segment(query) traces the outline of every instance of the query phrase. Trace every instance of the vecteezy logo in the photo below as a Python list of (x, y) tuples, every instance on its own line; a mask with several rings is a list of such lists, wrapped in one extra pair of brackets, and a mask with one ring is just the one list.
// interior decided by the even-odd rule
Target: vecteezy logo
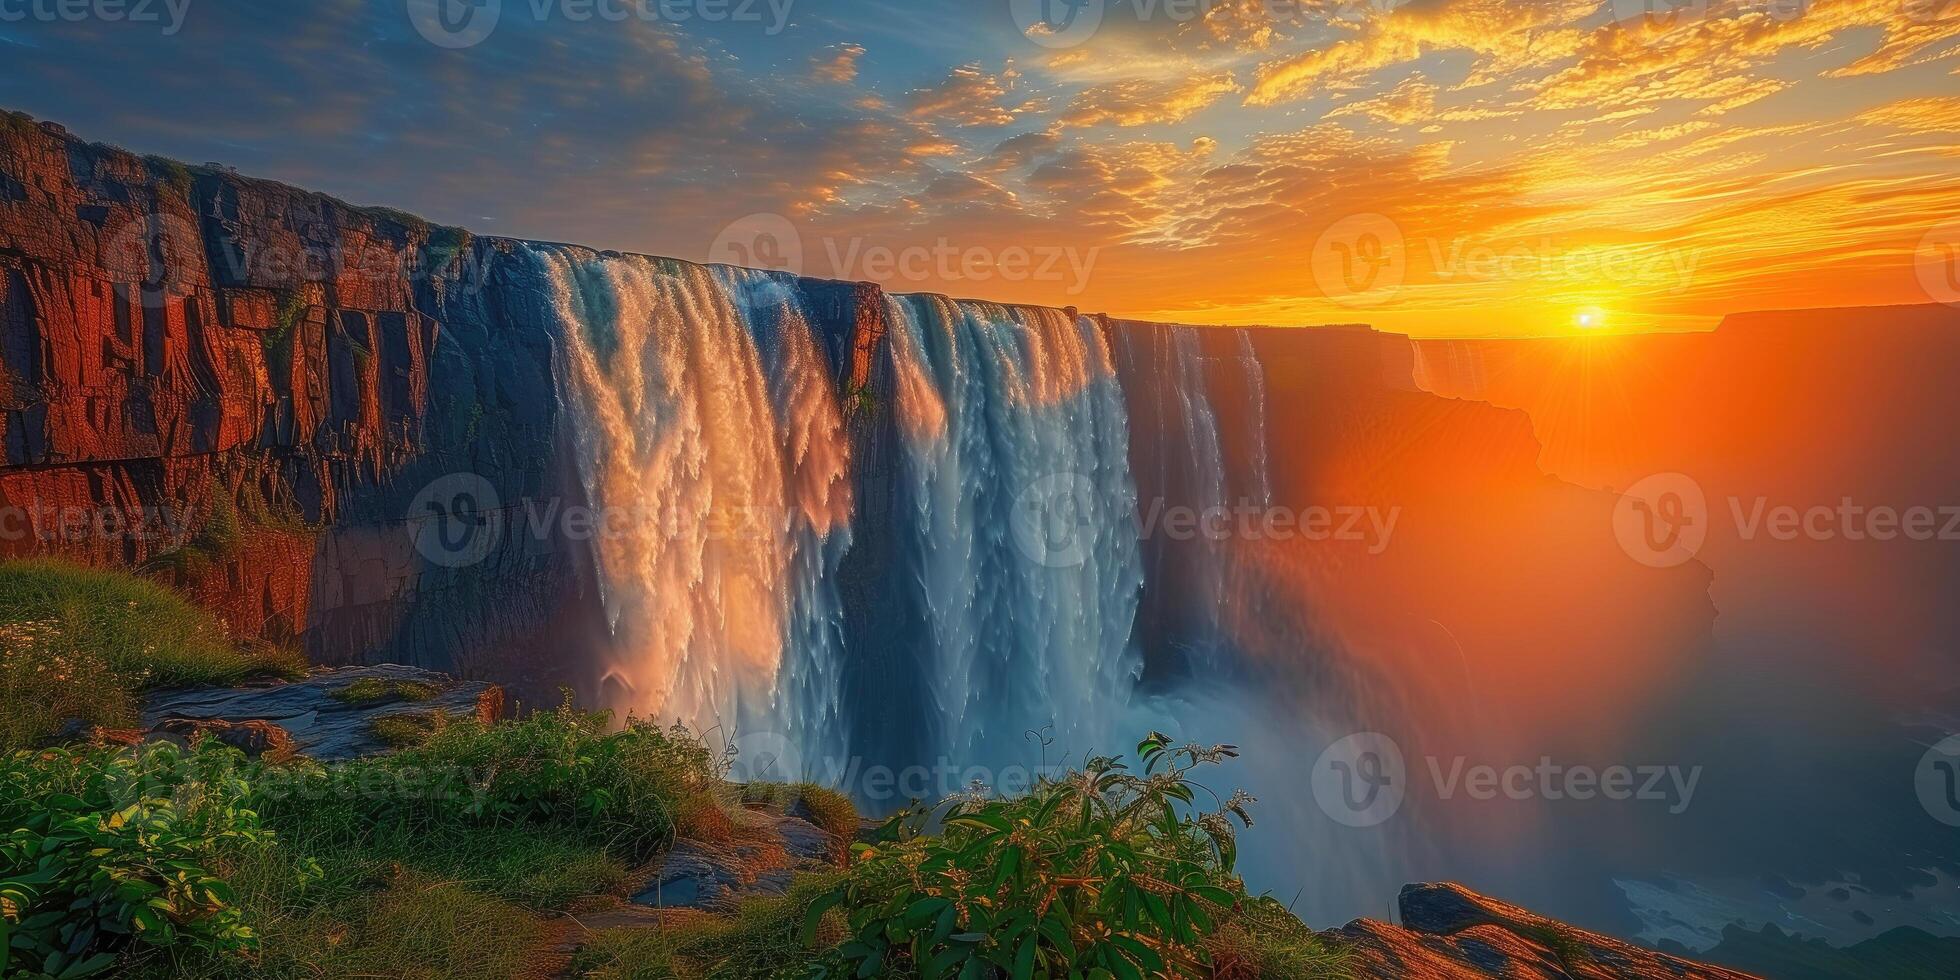
[(1096, 529), (1091, 518), (1095, 512), (1096, 488), (1090, 481), (1075, 472), (1045, 476), (1032, 482), (1018, 496), (1010, 514), (1010, 532), (1020, 553), (1028, 559), (1048, 568), (1080, 567), (1087, 560)]
[(1743, 11), (1749, 13), (1760, 13), (1772, 20), (1781, 23), (1789, 23), (1800, 19), (1809, 13), (1811, 0), (1751, 0), (1743, 5)]
[(407, 528), (416, 549), (428, 562), (444, 568), (462, 568), (482, 562), (501, 542), (507, 519), (497, 491), (487, 480), (475, 474), (457, 473), (442, 477), (425, 487), (412, 502), (406, 517)]
[(1643, 24), (1659, 32), (1663, 32), (1701, 20), (1707, 15), (1708, 0), (1613, 0), (1612, 7), (1615, 21), (1624, 26)]
[(1403, 235), (1397, 223), (1382, 215), (1370, 213), (1349, 216), (1334, 223), (1318, 237), (1311, 258), (1313, 275), (1323, 294), (1336, 302), (1351, 306), (1372, 306), (1388, 301), (1399, 290), (1406, 272), (1406, 249)]
[(781, 733), (764, 731), (741, 734), (732, 741), (729, 771), (724, 778), (730, 782), (742, 784), (767, 782), (792, 783), (808, 775), (804, 770), (800, 752), (794, 743)]
[(1655, 568), (1677, 567), (1693, 559), (1705, 544), (1709, 530), (1710, 518), (1706, 496), (1699, 484), (1685, 474), (1665, 473), (1646, 478), (1629, 489), (1616, 504), (1614, 515), (1615, 534), (1623, 550), (1637, 561)]
[(1398, 0), (1338, 0), (1329, 7), (1307, 0), (1266, 0), (1267, 11), (1275, 22), (1304, 25), (1309, 15), (1322, 14), (1332, 23), (1359, 23), (1393, 14)]
[(1311, 782), (1317, 803), (1330, 818), (1347, 826), (1361, 828), (1377, 826), (1392, 818), (1404, 803), (1407, 791), (1407, 772), (1404, 757), (1397, 743), (1386, 735), (1371, 732), (1350, 735), (1330, 745), (1319, 757), (1311, 774)]
[(1915, 774), (1915, 785), (1921, 804), (1934, 819), (1949, 826), (1960, 827), (1960, 734), (1946, 738), (1929, 749), (1920, 761)]
[(1010, 0), (1015, 22), (1025, 36), (1039, 45), (1051, 48), (1070, 48), (1086, 42), (1098, 31), (1104, 14), (1105, 0)]
[(1960, 221), (1952, 221), (1931, 230), (1923, 237), (1915, 257), (1915, 268), (1922, 287), (1932, 299), (1945, 304), (1960, 306)]
[(725, 227), (710, 246), (707, 262), (733, 265), (800, 275), (803, 268), (803, 250), (799, 231), (793, 223), (781, 215), (770, 213), (757, 213), (742, 218)]
[(1910, 20), (1921, 24), (1936, 23), (1960, 12), (1960, 0), (1903, 0), (1903, 11)]
[(443, 48), (460, 49), (472, 47), (487, 39), (496, 28), (501, 17), (503, 0), (406, 0), (407, 11), (411, 22), (419, 34), (431, 43)]
[(135, 214), (101, 240), (101, 262), (116, 282), (142, 285), (142, 301), (146, 307), (159, 308), (175, 283), (180, 295), (190, 291), (190, 286), (200, 275), (205, 261), (201, 234), (187, 221), (169, 213)]

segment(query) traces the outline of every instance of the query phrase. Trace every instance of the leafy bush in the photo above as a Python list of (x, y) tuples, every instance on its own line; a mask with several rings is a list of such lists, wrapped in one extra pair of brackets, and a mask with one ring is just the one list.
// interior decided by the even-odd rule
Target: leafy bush
[[(132, 750), (16, 752), (0, 764), (0, 904), (12, 948), (0, 944), (0, 969), (64, 978), (92, 976), (110, 968), (121, 950), (136, 942), (162, 947), (180, 945), (214, 955), (250, 951), (257, 941), (222, 876), (226, 862), (242, 853), (271, 846), (273, 839), (246, 804), (250, 786), (234, 774), (245, 758), (234, 750), (206, 742), (187, 755), (169, 743)], [(290, 873), (304, 878), (312, 869), (297, 865)]]
[[(958, 798), (939, 808), (907, 811), (888, 823), (878, 845), (858, 847), (859, 862), (845, 883), (811, 907), (812, 928), (828, 908), (841, 905), (848, 915), (852, 936), (812, 976), (962, 978), (1096, 977), (1132, 980), (1161, 975), (1203, 975), (1212, 963), (1203, 939), (1245, 902), (1242, 886), (1232, 873), (1237, 851), (1231, 816), (1250, 826), (1245, 793), (1215, 799), (1215, 809), (1199, 808), (1193, 771), (1237, 755), (1232, 746), (1170, 748), (1168, 739), (1154, 733), (1137, 748), (1146, 768), (1139, 776), (1118, 759), (1095, 758), (1080, 772), (1043, 784), (1019, 799)], [(944, 817), (941, 837), (923, 836), (934, 819)]]

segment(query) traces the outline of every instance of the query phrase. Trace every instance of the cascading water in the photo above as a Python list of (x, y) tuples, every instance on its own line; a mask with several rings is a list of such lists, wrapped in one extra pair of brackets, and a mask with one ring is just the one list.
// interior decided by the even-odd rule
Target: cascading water
[(1267, 427), (1267, 396), (1265, 374), (1253, 344), (1250, 330), (1236, 330), (1239, 362), (1245, 385), (1249, 433), (1248, 466), (1250, 478), (1245, 491), (1247, 500), (1259, 507), (1268, 507), (1274, 504)]
[(1116, 721), (1129, 706), (1139, 667), (1129, 643), (1142, 584), (1125, 408), (1104, 338), (1094, 322), (1054, 311), (952, 301), (938, 296), (906, 296), (889, 300), (895, 411), (902, 451), (896, 507), (902, 519), (900, 586), (918, 590), (921, 692), (932, 704), (925, 716), (934, 727), (914, 757), (993, 767), (1041, 761), (1028, 733), (1041, 731), (1070, 754), (1114, 750)]
[[(1269, 505), (1262, 370), (1246, 336), (1213, 336), (1182, 328), (1122, 329), (1115, 354), (1097, 322), (1053, 311), (907, 296), (886, 299), (886, 343), (873, 391), (847, 426), (839, 405), (840, 375), (792, 277), (539, 245), (526, 253), (548, 285), (548, 313), (562, 345), (562, 387), (586, 493), (605, 515), (592, 546), (612, 635), (605, 688), (614, 707), (741, 736), (768, 732), (775, 778), (812, 777), (848, 787), (874, 809), (957, 790), (970, 774), (1002, 783), (1021, 768), (1117, 753), (1147, 728), (1258, 745), (1251, 717), (1278, 731), (1289, 710), (1248, 680), (1234, 632), (1259, 619), (1259, 598), (1244, 588), (1230, 541), (1138, 538), (1139, 511), (1163, 504), (1198, 509)], [(1245, 771), (1253, 790), (1298, 810), (1297, 765), (1284, 741), (1259, 747), (1273, 765)], [(1151, 681), (1147, 655), (1161, 631), (1204, 654)], [(900, 781), (883, 791), (867, 782), (867, 767), (889, 768)], [(853, 467), (854, 438), (879, 457), (871, 473)], [(926, 780), (907, 785), (903, 772), (922, 766)]]
[(574, 425), (577, 463), (588, 497), (598, 513), (592, 544), (613, 639), (601, 688), (611, 707), (725, 733), (774, 732), (813, 748), (840, 742), (842, 726), (837, 685), (839, 607), (827, 576), (849, 541), (848, 450), (825, 361), (793, 294), (757, 274), (564, 247), (536, 246), (527, 250), (549, 287), (551, 316), (562, 345), (563, 396)]
[[(839, 406), (845, 342), (816, 333), (801, 282), (783, 275), (537, 245), (524, 252), (548, 287), (547, 315), (562, 344), (561, 386), (584, 490), (605, 517), (591, 546), (613, 639), (603, 669), (611, 706), (737, 737), (765, 735), (763, 778), (814, 778), (850, 789), (874, 811), (958, 790), (973, 775), (1008, 791), (1021, 768), (1117, 753), (1148, 728), (1248, 746), (1251, 765), (1239, 774), (1290, 829), (1284, 841), (1251, 845), (1272, 868), (1314, 865), (1326, 887), (1304, 896), (1306, 910), (1353, 913), (1345, 896), (1377, 889), (1386, 860), (1330, 861), (1296, 753), (1343, 713), (1339, 685), (1295, 703), (1263, 686), (1244, 645), (1285, 646), (1230, 540), (1137, 535), (1152, 508), (1270, 507), (1264, 375), (1248, 336), (1125, 324), (1112, 345), (1095, 321), (1058, 312), (906, 295), (885, 300), (886, 345), (847, 421)], [(873, 768), (896, 775), (896, 786), (871, 783)]]
[[(1236, 582), (1233, 522), (1273, 504), (1266, 443), (1264, 373), (1245, 330), (1233, 331), (1231, 351), (1206, 346), (1204, 332), (1193, 327), (1124, 323), (1115, 347), (1128, 393), (1139, 480), (1143, 493), (1140, 513), (1151, 592), (1143, 635), (1156, 679), (1183, 681), (1229, 673), (1237, 666), (1228, 632), (1243, 598)], [(1187, 516), (1199, 519), (1197, 533), (1178, 536), (1172, 531)]]

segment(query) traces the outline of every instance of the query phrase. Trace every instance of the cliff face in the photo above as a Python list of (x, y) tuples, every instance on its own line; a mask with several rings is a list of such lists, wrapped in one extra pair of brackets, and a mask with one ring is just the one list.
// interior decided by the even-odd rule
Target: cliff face
[(9, 115), (0, 134), (0, 420), (6, 456), (0, 471), (0, 554), (60, 554), (83, 562), (148, 567), (217, 609), (237, 635), (300, 641), (325, 662), (377, 656), (467, 670), (520, 662), (581, 580), (575, 559), (522, 535), (508, 536), (487, 562), (457, 571), (419, 559), (403, 523), (417, 490), (447, 472), (468, 471), (486, 479), (507, 508), (555, 491), (563, 479), (552, 454), (555, 420), (550, 339), (488, 298), (511, 291), (512, 264), (495, 262), (503, 244), (235, 174), (139, 157)]

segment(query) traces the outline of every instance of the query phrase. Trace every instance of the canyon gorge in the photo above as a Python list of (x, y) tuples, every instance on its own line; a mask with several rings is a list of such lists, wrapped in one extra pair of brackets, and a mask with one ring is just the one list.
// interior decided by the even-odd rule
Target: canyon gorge
[[(1850, 564), (1801, 550), (1767, 555), (1721, 535), (1699, 559), (1661, 568), (1635, 559), (1614, 532), (1620, 492), (1654, 472), (1694, 471), (1714, 495), (1812, 501), (1818, 472), (1869, 473), (1868, 500), (1934, 500), (1960, 468), (1932, 431), (1960, 312), (1938, 305), (1895, 312), (1862, 336), (1827, 314), (1736, 316), (1711, 335), (1602, 339), (1587, 350), (1648, 365), (1630, 418), (1585, 423), (1628, 436), (1611, 446), (1569, 417), (1607, 396), (1559, 387), (1572, 341), (1429, 341), (1353, 325), (1227, 328), (1138, 322), (1071, 309), (1012, 306), (470, 233), (240, 175), (91, 145), (50, 124), (0, 117), (1, 552), (145, 570), (218, 612), (235, 636), (298, 646), (320, 665), (405, 664), (503, 684), (526, 704), (551, 705), (565, 687), (587, 704), (723, 732), (751, 763), (846, 786), (871, 811), (1095, 754), (1120, 754), (1146, 730), (1244, 748), (1263, 826), (1247, 838), (1248, 876), (1320, 927), (1388, 911), (1404, 883), (1448, 876), (1593, 929), (1701, 951), (1798, 907), (1820, 935), (1848, 945), (1901, 925), (1952, 931), (1960, 846), (1924, 826), (1909, 794), (1914, 747), (1895, 733), (1948, 710), (1956, 613), (1876, 586), (1900, 566), (1878, 545)], [(1568, 766), (1705, 765), (1697, 806), (1451, 797), (1428, 778), (1457, 761), (1534, 765), (1544, 757)], [(1403, 814), (1359, 827), (1335, 819), (1310, 776), (1317, 755), (1355, 733), (1388, 733), (1408, 760)], [(1807, 792), (1750, 780), (1793, 716), (1825, 720), (1800, 754), (1822, 785), (1820, 813), (1765, 830)], [(1818, 694), (1853, 683), (1842, 626), (1884, 621), (1889, 683), (1852, 701)], [(934, 774), (912, 795), (871, 782), (872, 770)], [(1746, 388), (1750, 412), (1710, 414), (1708, 391)], [(1952, 557), (1921, 555), (1914, 575), (1960, 583)], [(1875, 772), (1843, 746), (1874, 744), (1906, 773)], [(1805, 350), (1764, 337), (1763, 322), (1817, 332)], [(1771, 581), (1781, 573), (1831, 598), (1805, 605)], [(1767, 878), (1799, 893), (1778, 910), (1760, 900)], [(1773, 419), (1768, 443), (1736, 433)]]

